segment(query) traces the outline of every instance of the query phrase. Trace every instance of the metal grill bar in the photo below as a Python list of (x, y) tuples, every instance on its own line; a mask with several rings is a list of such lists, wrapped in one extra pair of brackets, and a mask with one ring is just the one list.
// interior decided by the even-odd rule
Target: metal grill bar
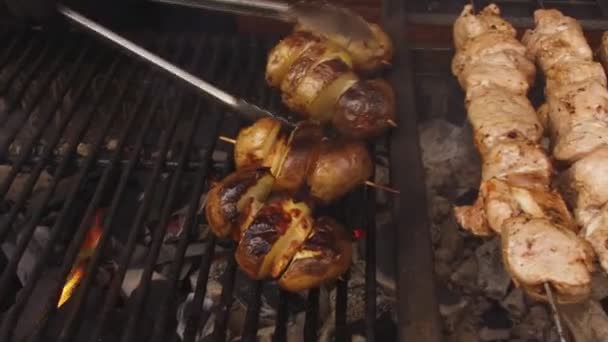
[[(43, 313), (35, 336), (40, 337), (44, 336), (48, 322), (55, 313), (60, 294), (65, 281), (70, 272), (75, 259), (86, 236), (92, 215), (87, 208), (87, 211), (67, 250), (62, 263), (59, 277), (54, 286)], [(98, 93), (97, 97), (94, 101), (93, 107), (97, 105), (105, 93), (115, 71), (121, 59), (117, 58), (113, 60), (101, 91)], [(90, 155), (91, 160), (88, 164), (92, 166), (92, 162), (99, 151), (103, 137), (111, 125), (112, 120), (114, 113), (108, 117), (104, 123), (102, 133), (99, 137), (94, 149)], [(92, 199), (89, 207), (101, 200), (101, 191), (96, 191)], [(85, 127), (89, 127), (94, 111), (92, 107), (86, 115), (87, 117)], [(68, 155), (72, 155), (76, 150), (77, 143), (82, 137), (78, 137), (70, 146), (71, 148)], [(121, 98), (116, 97), (111, 107), (117, 107)], [(103, 178), (97, 189), (98, 190), (105, 184)], [(81, 131), (81, 136), (83, 136), (86, 129)]]
[(320, 289), (317, 288), (309, 290), (307, 303), (306, 314), (304, 329), (304, 340), (310, 342), (317, 341), (318, 303), (319, 305), (319, 290)]
[[(3, 323), (0, 337), (7, 336), (8, 340), (13, 333), (14, 323), (21, 313), (32, 291), (46, 261), (52, 250), (52, 245), (57, 238), (67, 215), (67, 210), (63, 210), (51, 231), (48, 243), (45, 247), (40, 258), (37, 262), (32, 273), (31, 280), (20, 293), (14, 306)], [(91, 80), (94, 72), (100, 63), (99, 58), (96, 63), (85, 71), (85, 81), (80, 89), (78, 89), (73, 104), (68, 112), (70, 113), (75, 110), (88, 84)], [(6, 223), (7, 231), (11, 228), (12, 220), (16, 214), (16, 208), (22, 206), (25, 201), (26, 192), (21, 192), (19, 198), (10, 213)], [(73, 80), (80, 68), (87, 52), (85, 48), (80, 55), (68, 78)], [(79, 139), (74, 139), (70, 144), (69, 150), (61, 164), (67, 163), (71, 155), (75, 150)], [(10, 274), (3, 275), (2, 286), (0, 290), (2, 297), (8, 290), (8, 283)], [(52, 191), (45, 192), (45, 204), (37, 208), (33, 217), (38, 218), (50, 196)], [(36, 177), (30, 176), (28, 182), (34, 182)], [(66, 88), (62, 93), (62, 98), (68, 92)], [(58, 184), (54, 184), (50, 190), (54, 190)], [(55, 183), (60, 179), (61, 175), (59, 173)], [(83, 171), (80, 179), (87, 173)], [(35, 220), (29, 224), (36, 225)], [(64, 171), (59, 169), (56, 171)], [(74, 191), (74, 199), (76, 195)], [(64, 209), (69, 209), (65, 206)]]
[(350, 271), (343, 276), (343, 279), (338, 280), (337, 284), (336, 295), (336, 310), (335, 314), (336, 334), (335, 336), (336, 342), (349, 341), (346, 329), (347, 298), (348, 281), (350, 277)]
[[(215, 239), (211, 239), (209, 246), (209, 255), (206, 254), (201, 257), (201, 265), (203, 265), (199, 271), (193, 301), (194, 307), (201, 307), (204, 299), (207, 288), (207, 282), (209, 275), (209, 269), (211, 265), (211, 258), (213, 258), (213, 250), (215, 247)], [(186, 328), (184, 335), (184, 341), (193, 341), (200, 322), (200, 312), (194, 311), (187, 321)], [(227, 77), (222, 81), (222, 85), (233, 82), (236, 76), (238, 54), (232, 54), (231, 59), (228, 65), (228, 69), (226, 73)], [(257, 64), (255, 49), (250, 54), (251, 57), (247, 60), (251, 63), (247, 68), (247, 74), (252, 75)], [(244, 91), (252, 85), (253, 77), (244, 77), (238, 86), (239, 90)], [(220, 110), (217, 105), (212, 105), (212, 112), (216, 112)], [(226, 313), (226, 321), (229, 317), (229, 309)], [(234, 46), (234, 52), (239, 46)], [(232, 164), (232, 157), (229, 162)]]
[(24, 69), (27, 62), (31, 59), (31, 55), (33, 54), (35, 49), (40, 43), (39, 41), (35, 40), (29, 40), (27, 45), (24, 51), (16, 62), (13, 68), (9, 70), (9, 74), (4, 81), (0, 86), (0, 94), (5, 94), (14, 81), (17, 76)]
[(254, 290), (250, 293), (250, 297), (248, 301), (248, 307), (245, 320), (245, 324), (242, 338), (243, 342), (253, 342), (257, 341), (257, 330), (258, 326), (260, 305), (262, 293), (263, 285), (263, 281), (256, 281), (254, 284)]
[[(68, 318), (66, 325), (68, 330), (64, 330), (61, 334), (67, 338), (71, 335), (71, 327), (78, 316), (81, 306), (95, 276), (103, 254), (104, 248), (109, 240), (110, 232), (113, 226), (114, 221), (117, 209), (126, 188), (127, 183), (138, 161), (138, 158), (132, 158), (121, 175), (116, 193), (113, 199), (105, 221), (102, 228), (102, 232), (96, 249), (89, 264), (82, 286), (75, 295), (74, 300), (76, 302), (74, 310)], [(152, 104), (151, 109), (144, 117), (142, 128), (137, 138), (134, 150), (134, 155), (139, 155), (143, 147), (143, 143), (146, 131), (150, 127), (156, 105)], [(136, 106), (130, 121), (137, 117), (137, 114), (143, 109), (143, 104), (147, 92), (151, 90), (148, 86), (145, 91), (141, 96), (137, 102)], [(126, 133), (130, 131), (131, 122), (129, 122), (123, 133), (116, 150), (115, 159), (118, 159), (125, 143)], [(116, 163), (114, 159), (110, 166), (116, 167)], [(107, 169), (105, 173), (110, 173)]]
[[(61, 66), (61, 62), (68, 52), (67, 46), (58, 55), (52, 64), (46, 77), (42, 80), (40, 85), (32, 97), (31, 101), (26, 104), (24, 111), (28, 115), (23, 115), (18, 124), (19, 129), (15, 129), (12, 133), (8, 135), (6, 139), (0, 142), (0, 157), (6, 158), (8, 148), (27, 119), (32, 113), (42, 98), (43, 94), (45, 94), (55, 75)], [(34, 145), (41, 135), (46, 125), (42, 124), (36, 132), (33, 137), (23, 149), (24, 152), (20, 154), (14, 164), (13, 170), (3, 182), (0, 186), (0, 196), (4, 196), (10, 185), (16, 175), (17, 171), (25, 161), (31, 152)], [(50, 118), (57, 107), (54, 105), (44, 108), (49, 108), (42, 117)], [(19, 101), (14, 100), (9, 103), (7, 110), (7, 121), (9, 113), (14, 110)], [(86, 53), (87, 46), (84, 46), (82, 56)], [(76, 61), (82, 63), (82, 57)], [(24, 94), (20, 91), (19, 98)], [(72, 75), (75, 77), (76, 73)], [(57, 106), (60, 104), (58, 101)]]
[[(36, 211), (25, 226), (21, 229), (22, 235), (15, 250), (13, 257), (2, 274), (2, 278), (0, 281), (0, 297), (4, 296), (8, 290), (8, 285), (12, 275), (15, 271), (18, 263), (30, 240), (36, 227), (40, 220), (43, 213), (42, 209), (49, 201), (59, 183), (60, 178), (65, 172), (69, 164), (71, 155), (76, 149), (78, 139), (70, 143), (71, 148), (66, 155), (61, 161), (55, 173), (56, 175), (52, 183), (42, 197), (41, 202), (45, 204)], [(42, 161), (37, 164), (35, 169), (31, 172), (28, 185), (26, 185), (24, 192), (31, 192), (33, 185), (46, 165), (45, 160), (50, 157), (51, 152), (60, 140), (63, 128), (60, 130), (56, 131), (55, 137), (51, 140), (50, 147), (45, 152)], [(94, 112), (92, 108), (85, 114), (86, 118), (78, 131), (80, 136), (83, 136), (89, 123), (91, 122)], [(105, 92), (116, 69), (116, 64), (114, 64), (109, 71), (102, 87), (103, 89), (99, 94)], [(68, 122), (72, 115), (66, 115), (64, 120)], [(98, 95), (94, 102), (99, 102), (102, 96)], [(67, 123), (61, 126), (63, 127), (67, 126)]]
[(287, 339), (286, 328), (287, 330), (288, 310), (288, 293), (282, 290), (281, 290), (279, 294), (279, 301), (277, 313), (277, 318), (275, 326), (275, 332), (273, 338), (273, 342), (286, 341)]
[[(143, 202), (138, 209), (135, 220), (130, 229), (127, 243), (123, 252), (119, 259), (118, 268), (105, 299), (101, 314), (94, 329), (90, 339), (92, 341), (96, 341), (99, 337), (106, 323), (109, 314), (116, 302), (127, 268), (129, 261), (134, 250), (137, 237), (144, 224), (144, 220), (147, 215), (153, 196), (156, 184), (158, 180), (167, 156), (170, 142), (176, 128), (177, 122), (181, 115), (179, 111), (175, 111), (171, 118), (171, 122), (165, 131), (164, 130), (160, 140), (160, 152), (151, 178), (145, 189)], [(184, 50), (183, 46), (180, 46), (176, 53), (177, 61), (183, 54)], [(176, 107), (181, 107), (182, 98), (179, 98)], [(157, 100), (154, 105), (158, 105)]]
[[(0, 242), (4, 241), (11, 228), (11, 224), (17, 215), (17, 211), (21, 209), (29, 195), (29, 191), (22, 191), (19, 196), (15, 204), (11, 209), (7, 217), (0, 226)], [(42, 134), (42, 128), (34, 136), (34, 137), (24, 149), (24, 153), (20, 154), (20, 159), (16, 162), (4, 183), (0, 187), (0, 197), (4, 197), (8, 191), (12, 182), (18, 171), (18, 167), (22, 158), (25, 159), (26, 155), (30, 151), (34, 144), (34, 139), (38, 139)], [(91, 80), (94, 74), (95, 69), (89, 68), (86, 72), (86, 81), (77, 91), (75, 98), (74, 104), (78, 103), (81, 100), (87, 85)], [(80, 66), (84, 59), (85, 54), (88, 50), (84, 49), (77, 62), (75, 68), (73, 68), (69, 77), (70, 83), (77, 75)], [(55, 111), (59, 108), (61, 102), (57, 98), (50, 106), (51, 109), (46, 112), (49, 119), (44, 121), (47, 122)], [(34, 177), (30, 177), (26, 186), (28, 189), (33, 187), (35, 181)], [(67, 94), (68, 88), (67, 85), (63, 90), (62, 98)], [(69, 112), (75, 111), (75, 105), (68, 111)]]
[[(13, 164), (11, 170), (0, 186), (0, 197), (5, 196), (9, 189), (11, 184), (23, 166), (38, 140), (42, 135), (47, 124), (53, 116), (55, 110), (59, 107), (61, 102), (59, 100), (47, 107), (48, 109), (43, 115), (43, 122), (45, 123), (40, 125), (32, 137), (21, 150), (21, 152)], [(19, 125), (21, 128), (27, 117), (31, 115), (36, 105), (41, 99), (46, 90), (46, 87), (52, 82), (52, 78), (59, 69), (60, 63), (68, 52), (65, 49), (57, 58), (51, 68), (51, 71), (46, 79), (42, 83), (30, 105), (25, 108), (27, 114)], [(0, 151), (6, 151), (10, 143), (15, 137), (19, 130), (15, 130), (9, 138), (1, 143)], [(84, 61), (84, 57), (88, 51), (86, 46), (76, 62), (78, 66)], [(70, 112), (62, 122), (61, 131), (68, 122), (73, 111)], [(67, 85), (63, 91), (62, 97), (67, 94), (68, 88)], [(42, 156), (41, 161), (45, 162), (48, 157)], [(75, 71), (70, 77), (75, 78), (77, 74)]]
[(236, 262), (234, 258), (234, 254), (231, 254), (228, 261), (228, 264), (224, 273), (224, 278), (222, 284), (222, 291), (220, 303), (214, 327), (213, 338), (218, 341), (226, 341), (226, 333), (230, 311), (233, 300), (233, 293), (235, 280), (236, 276), (237, 266)]
[[(366, 258), (365, 281), (366, 315), (365, 317), (367, 342), (373, 342), (377, 339), (375, 338), (376, 308), (376, 224), (375, 217), (368, 214), (374, 211), (376, 203), (375, 192), (365, 188), (363, 201), (362, 205), (368, 209), (364, 211), (363, 221), (366, 231)], [(370, 147), (370, 151), (373, 153), (374, 149)]]
[[(172, 205), (179, 190), (180, 181), (184, 171), (184, 167), (178, 167), (172, 177), (170, 186), (162, 212), (160, 222), (157, 226), (154, 232), (153, 239), (143, 273), (141, 277), (139, 289), (135, 294), (135, 303), (131, 312), (127, 323), (127, 327), (122, 337), (122, 341), (127, 342), (133, 340), (136, 333), (137, 326), (143, 308), (144, 300), (147, 296), (152, 278), (153, 269), (164, 238), (171, 215)], [(201, 115), (197, 107), (193, 121), (190, 125), (187, 135), (187, 141), (185, 146), (179, 159), (178, 165), (183, 165), (186, 161)], [(193, 56), (189, 69), (191, 70), (195, 68), (201, 53), (201, 45), (198, 45)], [(182, 112), (183, 100), (178, 103), (176, 112)]]

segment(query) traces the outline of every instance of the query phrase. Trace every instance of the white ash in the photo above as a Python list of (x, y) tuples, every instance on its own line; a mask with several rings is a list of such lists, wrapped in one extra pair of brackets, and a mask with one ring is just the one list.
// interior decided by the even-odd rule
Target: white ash
[[(435, 270), (438, 287), (438, 297), (446, 340), (451, 342), (488, 341), (553, 341), (557, 338), (548, 307), (532, 300), (513, 284), (502, 263), (499, 237), (484, 239), (473, 236), (459, 227), (454, 219), (452, 210), (455, 202), (465, 193), (478, 190), (480, 178), (480, 161), (473, 144), (470, 125), (456, 126), (444, 120), (436, 119), (427, 121), (419, 125), (420, 141), (425, 172), (431, 235), (433, 241)], [(594, 299), (599, 300), (608, 297), (608, 283), (602, 278), (597, 278), (604, 285), (594, 292)], [(582, 314), (587, 323), (591, 325), (592, 308), (587, 307)]]

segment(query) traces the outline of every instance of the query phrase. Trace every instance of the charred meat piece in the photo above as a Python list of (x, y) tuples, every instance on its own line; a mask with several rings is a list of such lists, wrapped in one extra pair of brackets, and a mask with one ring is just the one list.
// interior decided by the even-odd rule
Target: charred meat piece
[(263, 205), (270, 193), (274, 184), (275, 180), (268, 168), (250, 168), (252, 167), (238, 170), (229, 175), (211, 189), (208, 194), (205, 209), (206, 218), (213, 232), (219, 237), (226, 237), (231, 236), (236, 240), (240, 239), (242, 227), (248, 226), (255, 216), (257, 212)]
[(351, 264), (352, 258), (352, 240), (350, 236), (340, 224), (328, 217), (321, 217), (315, 221), (313, 230), (311, 234), (298, 249), (291, 262), (279, 279), (279, 286), (284, 289), (289, 291), (296, 292), (317, 287), (322, 284), (329, 281), (335, 280), (347, 271)]

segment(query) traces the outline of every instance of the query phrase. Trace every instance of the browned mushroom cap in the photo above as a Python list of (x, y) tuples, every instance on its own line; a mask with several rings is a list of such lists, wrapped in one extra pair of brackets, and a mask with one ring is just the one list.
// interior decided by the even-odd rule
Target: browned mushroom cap
[(319, 125), (309, 122), (301, 122), (292, 133), (289, 140), (286, 155), (276, 175), (275, 189), (291, 192), (299, 191), (306, 183), (306, 179), (310, 169), (315, 164), (323, 135), (323, 130)]
[(288, 71), (296, 59), (307, 49), (312, 45), (321, 40), (321, 39), (308, 32), (298, 32), (290, 35), (281, 41), (269, 52), (266, 67), (266, 79), (269, 85), (273, 87), (279, 87)]
[(303, 202), (295, 202), (288, 198), (280, 198), (269, 202), (260, 210), (252, 222), (244, 232), (235, 254), (236, 260), (243, 271), (253, 279), (261, 279), (279, 276), (291, 260), (297, 249), (303, 242), (309, 234), (312, 228), (313, 221), (310, 208)]
[(338, 140), (333, 142), (327, 141), (323, 142), (318, 156), (315, 163), (311, 169), (308, 176), (307, 181), (312, 197), (324, 204), (328, 204), (335, 201), (362, 184), (372, 175), (373, 167), (373, 163), (368, 150), (364, 143), (357, 141), (353, 141)]
[(347, 271), (351, 264), (352, 260), (352, 240), (347, 232), (339, 223), (328, 217), (321, 217), (315, 221), (312, 233), (300, 247), (287, 268), (278, 281), (280, 287), (286, 290), (296, 292), (317, 287), (323, 283), (336, 279)]
[(342, 94), (337, 103), (332, 121), (334, 126), (343, 136), (362, 139), (379, 136), (395, 124), (395, 102), (393, 89), (388, 82), (378, 79), (366, 80), (357, 82)]
[(205, 208), (206, 217), (212, 231), (219, 237), (226, 237), (232, 235), (238, 240), (240, 237), (241, 226), (249, 224), (259, 209), (263, 204), (271, 192), (275, 180), (268, 168), (245, 168), (234, 172), (226, 177), (209, 191)]

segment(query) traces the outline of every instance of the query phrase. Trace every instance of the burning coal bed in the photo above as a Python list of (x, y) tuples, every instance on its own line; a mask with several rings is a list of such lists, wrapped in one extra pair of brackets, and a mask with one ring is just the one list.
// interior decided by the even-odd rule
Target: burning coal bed
[[(529, 298), (513, 284), (502, 263), (499, 237), (482, 239), (460, 229), (453, 217), (452, 210), (453, 205), (474, 202), (480, 178), (480, 161), (472, 143), (472, 134), (468, 124), (459, 126), (442, 119), (433, 119), (420, 124), (419, 131), (426, 176), (427, 196), (434, 249), (435, 271), (438, 286), (437, 293), (444, 325), (444, 332), (448, 341), (559, 341), (551, 316), (550, 308)], [(594, 276), (593, 293), (590, 302), (578, 305), (560, 307), (562, 318), (576, 341), (608, 341), (608, 317), (605, 312), (608, 307), (608, 280), (603, 273), (597, 272)]]
[[(198, 233), (191, 237), (179, 278), (179, 283), (173, 310), (176, 314), (171, 326), (176, 336), (182, 339), (187, 319), (198, 310), (201, 320), (196, 341), (203, 341), (214, 332), (216, 317), (222, 313), (221, 296), (226, 277), (231, 277), (229, 264), (233, 262), (233, 243), (223, 241), (216, 243), (202, 308), (191, 307), (202, 257), (206, 252), (211, 234), (207, 226), (202, 223), (198, 227)], [(135, 214), (143, 198), (143, 190), (148, 181), (150, 171), (143, 169), (134, 173), (130, 181), (111, 230), (110, 245), (105, 247), (102, 265), (86, 300), (79, 336), (84, 341), (87, 327), (93, 327), (117, 268), (117, 261), (125, 247)], [(70, 241), (82, 218), (104, 169), (100, 168), (89, 174), (79, 196), (79, 203), (69, 219), (53, 249), (52, 257), (44, 261), (46, 270), (38, 281), (16, 328), (15, 338), (20, 339), (32, 331), (42, 306), (46, 302)], [(145, 233), (140, 235), (122, 285), (120, 299), (110, 315), (102, 341), (118, 341), (129, 311), (131, 301), (138, 288), (151, 241), (151, 232), (157, 225), (170, 178), (165, 174), (157, 188), (145, 226)], [(194, 172), (187, 172), (181, 185), (182, 200), (178, 200), (157, 260), (150, 291), (140, 326), (145, 327), (153, 323), (162, 294), (167, 288), (169, 268), (174, 259), (188, 207), (187, 202), (194, 183)], [(21, 288), (30, 281), (30, 274), (48, 240), (58, 214), (66, 200), (66, 192), (74, 185), (79, 163), (75, 163), (70, 173), (62, 178), (48, 205), (23, 256), (19, 262), (13, 282), (15, 298)], [(346, 331), (353, 341), (365, 340), (365, 232), (359, 227), (349, 227), (355, 229), (355, 249), (353, 265), (345, 278), (347, 289)], [(95, 248), (106, 210), (113, 197), (113, 189), (107, 190), (68, 279), (58, 305), (59, 310), (50, 324), (49, 336), (58, 334), (71, 307), (70, 297), (83, 277), (89, 256)], [(395, 302), (395, 285), (383, 261), (393, 257), (380, 255), (377, 259), (377, 336), (383, 340), (394, 340), (396, 335), (394, 306)], [(226, 336), (226, 341), (239, 341), (243, 331), (247, 309), (256, 291), (256, 283), (237, 270), (233, 291), (234, 297), (230, 305)], [(28, 222), (32, 212), (41, 205), (41, 198), (54, 176), (54, 164), (50, 163), (42, 173), (2, 248), (0, 266), (10, 260), (21, 235), (20, 228)], [(268, 341), (272, 339), (278, 312), (280, 291), (274, 282), (265, 282), (262, 289), (258, 334), (258, 341)], [(331, 341), (335, 334), (336, 284), (328, 284), (319, 290), (319, 341)], [(287, 341), (302, 341), (307, 304), (307, 293), (288, 294)], [(379, 230), (391, 231), (390, 195), (378, 194), (376, 198), (377, 215), (376, 224)], [(16, 178), (2, 204), (0, 220), (9, 212), (29, 175), (27, 167)], [(213, 154), (212, 173), (216, 178), (227, 172), (229, 153), (217, 149)], [(388, 171), (385, 151), (378, 147), (377, 181), (388, 183)], [(11, 146), (12, 156), (18, 154), (35, 122), (30, 120)], [(90, 146), (87, 141), (96, 134), (92, 128), (88, 130), (76, 153), (75, 161), (87, 157)], [(0, 183), (11, 170), (10, 165), (0, 165)], [(112, 128), (102, 154), (112, 152)], [(2, 302), (3, 312), (9, 309), (13, 301)], [(145, 329), (139, 332), (141, 341), (147, 339)], [(130, 159), (128, 143), (123, 159)], [(46, 148), (44, 135), (40, 142), (41, 149)], [(204, 216), (199, 212), (197, 221), (204, 222)], [(155, 153), (151, 149), (148, 155), (154, 161)], [(62, 156), (60, 143), (60, 148), (53, 154)], [(171, 146), (180, 146), (178, 141)], [(176, 154), (172, 148), (169, 154)]]

